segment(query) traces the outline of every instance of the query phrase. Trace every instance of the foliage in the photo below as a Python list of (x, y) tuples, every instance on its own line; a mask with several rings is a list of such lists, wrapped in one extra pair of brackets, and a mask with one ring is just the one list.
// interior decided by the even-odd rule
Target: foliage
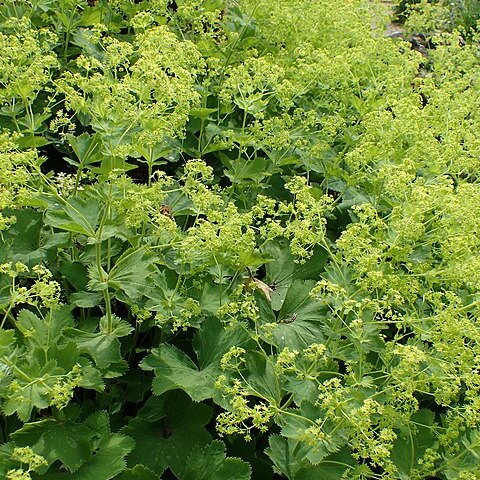
[(460, 30), (464, 36), (470, 37), (473, 34), (478, 33), (478, 23), (480, 20), (480, 4), (475, 0), (406, 0), (396, 0), (395, 10), (399, 18), (406, 21), (407, 26), (412, 30), (419, 32), (430, 34), (434, 32)]
[(57, 0), (6, 0), (0, 4), (0, 130), (0, 478), (11, 479), (267, 479), (477, 479), (480, 450), (480, 330), (477, 319), (480, 312), (480, 226), (479, 43), (473, 28), (463, 37), (449, 24), (442, 24), (445, 4), (421, 2), (408, 22), (421, 21), (431, 41), (425, 57), (406, 42), (383, 35), (388, 17), (382, 3), (360, 0), (189, 0)]

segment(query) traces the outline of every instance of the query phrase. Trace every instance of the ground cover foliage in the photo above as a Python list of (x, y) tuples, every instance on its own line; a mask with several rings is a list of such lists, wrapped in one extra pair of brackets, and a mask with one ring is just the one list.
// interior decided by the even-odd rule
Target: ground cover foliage
[(0, 478), (101, 480), (206, 479), (476, 479), (480, 452), (480, 295), (480, 226), (479, 43), (473, 26), (431, 24), (427, 1), (410, 18), (410, 25), (423, 25), (429, 49), (421, 54), (400, 38), (385, 38), (386, 12), (380, 3), (355, 0), (198, 0), (170, 2), (166, 0), (5, 0), (0, 6), (0, 234)]
[(419, 28), (420, 32), (447, 31), (451, 31), (455, 29), (460, 33), (467, 36), (478, 30), (478, 23), (480, 19), (480, 4), (475, 0), (395, 0), (394, 2), (396, 16), (407, 24), (411, 29), (415, 30)]

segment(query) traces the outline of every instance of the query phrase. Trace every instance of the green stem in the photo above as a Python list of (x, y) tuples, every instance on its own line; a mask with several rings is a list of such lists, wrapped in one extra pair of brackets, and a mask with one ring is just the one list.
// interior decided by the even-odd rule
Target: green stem
[(68, 47), (70, 41), (71, 31), (71, 25), (73, 18), (75, 14), (75, 10), (76, 9), (72, 8), (69, 19), (65, 37), (65, 44), (63, 54), (63, 59), (66, 64), (67, 59), (67, 55)]
[(148, 171), (147, 186), (149, 187), (151, 186), (151, 182), (153, 173), (153, 163), (152, 161), (148, 161)]
[[(200, 156), (204, 153), (201, 150), (202, 139), (205, 125), (205, 118), (201, 118), (201, 124), (199, 134), (197, 148)], [(202, 103), (203, 108), (207, 108), (207, 103), (206, 96), (203, 96)]]
[(14, 116), (12, 116), (12, 120), (18, 133), (21, 133), (21, 130), (17, 120), (17, 118), (14, 114)]
[[(244, 111), (242, 125), (242, 138), (245, 134), (245, 130), (247, 118), (247, 111)], [(239, 146), (239, 150), (237, 160), (240, 160), (242, 155), (244, 151), (244, 145), (242, 144), (240, 145)]]
[(25, 99), (23, 99), (26, 110), (28, 114), (30, 127), (30, 133), (32, 137), (35, 136), (35, 121), (33, 112), (31, 104)]
[(11, 288), (10, 293), (10, 302), (2, 320), (2, 323), (0, 324), (0, 328), (3, 328), (5, 323), (6, 322), (9, 317), (11, 322), (11, 323), (14, 327), (15, 325), (15, 318), (11, 315), (11, 311), (12, 309), (15, 305), (18, 298), (18, 296), (16, 293), (15, 276), (12, 280)]
[(50, 389), (41, 379), (34, 379), (29, 376), (12, 361), (10, 361), (8, 357), (4, 356), (2, 358), (2, 362), (4, 363), (14, 371), (15, 371), (16, 375), (24, 380), (30, 384), (38, 382)]
[[(480, 442), (475, 442), (477, 443), (471, 444), (470, 448), (466, 448), (462, 450), (459, 454), (450, 459), (452, 460), (450, 461), (456, 462), (463, 457), (469, 453), (476, 450), (480, 444)], [(428, 472), (430, 476), (435, 476), (436, 474), (441, 472), (447, 468), (450, 462), (446, 459), (447, 460), (442, 461), (441, 465), (433, 471), (432, 472)]]
[(15, 320), (11, 315), (11, 310), (14, 304), (10, 303), (7, 309), (0, 325), (0, 329), (1, 327), (3, 330), (4, 325), (6, 322), (9, 317), (13, 325), (15, 324)]
[[(109, 189), (109, 194), (108, 201), (101, 219), (97, 232), (96, 231), (97, 241), (95, 247), (97, 269), (101, 283), (106, 283), (106, 288), (103, 292), (103, 296), (105, 303), (107, 322), (107, 333), (110, 334), (113, 329), (113, 322), (111, 306), (111, 300), (108, 283), (108, 273), (106, 274), (102, 267), (101, 249), (103, 228), (110, 213), (110, 201), (112, 193), (112, 186), (110, 182)], [(107, 240), (107, 269), (110, 270), (111, 261), (110, 254), (110, 245)]]
[(81, 162), (78, 167), (76, 175), (74, 188), (73, 193), (74, 197), (77, 193), (77, 191), (78, 189), (81, 176), (84, 166), (82, 162)]
[(107, 288), (104, 292), (104, 298), (106, 307), (107, 325), (107, 334), (110, 334), (113, 330), (113, 320), (111, 306), (111, 300), (109, 292), (108, 287)]
[(102, 267), (101, 256), (101, 228), (99, 228), (97, 241), (96, 246), (96, 260), (97, 268), (99, 276), (101, 283), (106, 283), (107, 285), (105, 290), (103, 290), (103, 297), (105, 302), (107, 322), (107, 334), (111, 333), (113, 329), (113, 324), (111, 306), (111, 300), (108, 287), (108, 274), (106, 275)]

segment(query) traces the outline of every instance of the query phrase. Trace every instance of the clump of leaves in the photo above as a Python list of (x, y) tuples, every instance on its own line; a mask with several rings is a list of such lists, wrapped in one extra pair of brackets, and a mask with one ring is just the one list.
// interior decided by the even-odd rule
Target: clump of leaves
[(71, 0), (33, 2), (8, 0), (0, 4), (0, 43), (4, 44), (0, 117), (0, 477), (8, 479), (201, 479), (205, 478), (372, 479), (475, 479), (480, 448), (478, 315), (480, 202), (478, 112), (478, 40), (473, 34), (467, 43), (437, 23), (427, 58), (410, 49), (408, 42), (383, 36), (387, 14), (378, 1), (257, 1)]
[(480, 19), (480, 5), (474, 0), (455, 0), (451, 1), (439, 0), (417, 0), (413, 1), (397, 0), (396, 5), (396, 12), (406, 23), (409, 28), (416, 31), (429, 34), (446, 31), (459, 30), (467, 37), (478, 34), (478, 22)]

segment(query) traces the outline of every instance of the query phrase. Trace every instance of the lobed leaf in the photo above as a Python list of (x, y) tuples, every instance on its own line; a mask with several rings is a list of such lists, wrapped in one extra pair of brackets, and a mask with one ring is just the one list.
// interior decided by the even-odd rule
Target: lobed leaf
[(195, 447), (188, 457), (185, 469), (180, 477), (181, 480), (249, 480), (251, 477), (251, 469), (249, 464), (237, 458), (226, 457), (224, 442), (215, 441), (203, 448)]

